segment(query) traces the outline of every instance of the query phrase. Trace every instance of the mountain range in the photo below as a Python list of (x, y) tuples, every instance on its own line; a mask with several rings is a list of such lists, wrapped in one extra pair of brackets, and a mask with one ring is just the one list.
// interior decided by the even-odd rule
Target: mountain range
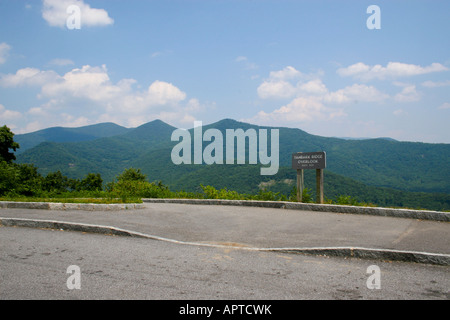
[(55, 127), (45, 129), (30, 133), (18, 135), (15, 136), (15, 141), (19, 143), (21, 148), (17, 150), (18, 154), (43, 142), (77, 142), (93, 140), (98, 138), (109, 137), (122, 134), (132, 129), (126, 128), (113, 123), (101, 123), (97, 124), (75, 128)]
[[(450, 144), (435, 144), (415, 142), (403, 142), (385, 138), (373, 139), (349, 139), (325, 137), (310, 134), (300, 129), (280, 127), (263, 127), (229, 119), (225, 119), (203, 127), (203, 132), (211, 128), (218, 129), (224, 136), (227, 129), (242, 130), (279, 129), (279, 152), (280, 168), (277, 174), (270, 176), (260, 176), (261, 164), (223, 165), (176, 165), (171, 162), (171, 151), (179, 141), (171, 141), (171, 134), (177, 129), (160, 120), (156, 120), (142, 125), (136, 128), (127, 128), (111, 123), (105, 123), (77, 128), (50, 128), (31, 133), (15, 136), (15, 140), (21, 147), (16, 154), (18, 163), (31, 163), (38, 167), (41, 173), (45, 174), (59, 170), (70, 178), (82, 178), (89, 173), (100, 173), (105, 182), (111, 181), (126, 168), (139, 168), (152, 181), (161, 181), (172, 189), (190, 191), (198, 190), (200, 184), (235, 190), (240, 192), (251, 193), (257, 192), (262, 186), (277, 192), (289, 193), (295, 184), (296, 172), (291, 167), (291, 153), (302, 152), (326, 151), (327, 159), (327, 167), (325, 171), (325, 196), (331, 198), (343, 194), (355, 196), (361, 201), (371, 201), (381, 205), (403, 206), (406, 199), (422, 199), (420, 205), (424, 207), (427, 201), (437, 201), (441, 207), (450, 209)], [(315, 190), (315, 182), (312, 170), (306, 170), (305, 184), (309, 188)], [(193, 129), (188, 130), (193, 138)], [(203, 147), (211, 143), (204, 141)], [(270, 143), (268, 147), (269, 153), (271, 149)]]

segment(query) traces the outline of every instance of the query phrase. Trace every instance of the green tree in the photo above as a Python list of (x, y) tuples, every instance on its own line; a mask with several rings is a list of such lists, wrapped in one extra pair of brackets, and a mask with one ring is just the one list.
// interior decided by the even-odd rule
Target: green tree
[(144, 182), (147, 180), (147, 176), (146, 175), (142, 173), (140, 169), (129, 168), (129, 169), (124, 170), (121, 174), (117, 176), (117, 180), (120, 182), (121, 181), (139, 181)]
[(66, 191), (69, 186), (68, 179), (67, 177), (62, 175), (62, 174), (59, 170), (56, 172), (51, 172), (44, 178), (43, 183), (43, 189), (50, 192), (62, 192)]
[(43, 181), (43, 177), (41, 175), (38, 171), (38, 168), (31, 164), (20, 164), (16, 165), (17, 170), (17, 175), (18, 193), (27, 196), (32, 196), (38, 194), (41, 190)]
[(10, 164), (9, 165), (6, 161), (0, 160), (0, 195), (4, 195), (12, 191), (16, 188), (17, 185), (16, 180), (16, 170), (14, 166)]
[(89, 173), (81, 182), (81, 188), (82, 190), (91, 191), (101, 191), (102, 187), (103, 181), (100, 174)]
[(18, 143), (14, 141), (13, 136), (14, 138), (14, 133), (5, 125), (2, 127), (0, 127), (0, 161), (2, 160), (8, 162), (6, 163), (10, 163), (14, 160), (16, 160), (15, 154), (9, 151), (11, 148), (14, 152), (20, 147)]

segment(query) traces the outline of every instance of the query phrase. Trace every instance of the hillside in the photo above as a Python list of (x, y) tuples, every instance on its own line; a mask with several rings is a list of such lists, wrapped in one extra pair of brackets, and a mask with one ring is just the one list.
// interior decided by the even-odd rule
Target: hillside
[(16, 134), (14, 140), (20, 144), (20, 149), (17, 150), (17, 153), (21, 153), (43, 142), (77, 142), (93, 140), (104, 137), (110, 137), (122, 134), (131, 129), (123, 127), (113, 123), (103, 123), (75, 128), (53, 127), (26, 134)]
[[(291, 153), (302, 151), (306, 152), (323, 150), (327, 152), (327, 174), (334, 177), (336, 183), (327, 187), (324, 196), (347, 194), (351, 185), (359, 185), (360, 194), (366, 193), (365, 198), (356, 197), (361, 201), (370, 202), (369, 191), (363, 191), (361, 186), (384, 188), (384, 193), (394, 193), (394, 189), (400, 191), (450, 194), (450, 145), (404, 142), (386, 139), (349, 140), (316, 136), (299, 129), (287, 128), (279, 128), (280, 138), (280, 170), (276, 176), (260, 176), (259, 171), (260, 165), (173, 165), (170, 156), (172, 149), (178, 142), (171, 142), (171, 135), (175, 128), (159, 120), (156, 120), (133, 129), (129, 129), (117, 135), (76, 142), (44, 142), (17, 155), (18, 162), (35, 164), (43, 174), (58, 170), (71, 178), (80, 178), (91, 172), (100, 173), (105, 182), (110, 181), (119, 173), (129, 167), (141, 168), (151, 181), (160, 180), (174, 188), (196, 188), (200, 183), (224, 187), (242, 192), (252, 192), (258, 189), (261, 182), (273, 180), (295, 179), (295, 171), (291, 169)], [(226, 119), (203, 127), (203, 132), (210, 128), (215, 128), (221, 131), (225, 137), (225, 129), (273, 129), (235, 121), (230, 119)], [(278, 190), (286, 191), (286, 186), (276, 182)], [(210, 142), (203, 142), (203, 147), (207, 146)], [(314, 189), (315, 184), (309, 187)]]

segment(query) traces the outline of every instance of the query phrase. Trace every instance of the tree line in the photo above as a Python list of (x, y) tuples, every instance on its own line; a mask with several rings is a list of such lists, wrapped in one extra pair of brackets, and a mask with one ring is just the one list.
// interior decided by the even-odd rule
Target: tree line
[(28, 197), (45, 197), (58, 195), (66, 193), (71, 193), (81, 195), (84, 193), (90, 195), (104, 191), (113, 192), (116, 188), (117, 183), (126, 179), (143, 181), (146, 177), (138, 170), (132, 169), (126, 170), (123, 174), (118, 177), (118, 181), (107, 184), (108, 190), (104, 190), (102, 176), (98, 173), (89, 173), (82, 179), (78, 179), (68, 178), (59, 171), (51, 172), (44, 176), (39, 173), (37, 167), (32, 164), (21, 164), (15, 163), (16, 157), (14, 153), (20, 146), (14, 139), (14, 134), (6, 125), (0, 128), (0, 196), (13, 197), (23, 196)]
[[(234, 173), (227, 171), (229, 179), (224, 179), (224, 167), (218, 167), (213, 170), (187, 175), (188, 183), (183, 187), (192, 186), (186, 189), (198, 190), (188, 192), (183, 190), (173, 191), (160, 181), (149, 182), (146, 175), (142, 173), (140, 169), (130, 168), (126, 169), (115, 177), (113, 181), (105, 183), (99, 173), (89, 173), (81, 179), (73, 179), (63, 175), (61, 171), (49, 172), (45, 176), (40, 174), (37, 167), (32, 164), (19, 164), (14, 162), (16, 158), (14, 153), (20, 146), (14, 139), (14, 134), (6, 125), (0, 128), (0, 197), (4, 199), (41, 198), (99, 198), (124, 202), (141, 202), (143, 198), (192, 198), (215, 199), (262, 200), (281, 201), (296, 201), (296, 187), (280, 182), (257, 190), (251, 189), (249, 185), (259, 185), (258, 181), (250, 182), (256, 176), (250, 172), (255, 168), (248, 168), (244, 177), (241, 169)], [(336, 175), (329, 172), (326, 181), (327, 194), (334, 199), (327, 198), (325, 203), (335, 203), (339, 204), (372, 206), (376, 205), (422, 208), (426, 208), (434, 210), (448, 210), (450, 206), (450, 196), (439, 194), (413, 193), (366, 186)], [(303, 202), (314, 202), (314, 191), (306, 188), (303, 193)], [(237, 192), (226, 188), (242, 184), (243, 180), (248, 187), (246, 193)], [(291, 169), (282, 168), (278, 180), (283, 181), (291, 177)], [(205, 180), (205, 176), (213, 174), (217, 175), (216, 179), (206, 179), (216, 187), (209, 185), (204, 186), (201, 182)], [(361, 203), (357, 198), (361, 198), (365, 200)], [(179, 180), (177, 185), (184, 184)]]

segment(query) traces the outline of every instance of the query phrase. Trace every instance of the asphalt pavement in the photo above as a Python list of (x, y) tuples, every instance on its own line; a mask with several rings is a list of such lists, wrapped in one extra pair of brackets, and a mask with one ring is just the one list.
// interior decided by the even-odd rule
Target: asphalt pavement
[[(270, 304), (272, 317), (288, 318), (300, 310), (304, 313), (306, 305), (301, 300), (354, 300), (450, 300), (450, 268), (446, 266), (364, 259), (248, 251), (237, 249), (181, 245), (169, 242), (119, 236), (108, 236), (91, 233), (15, 227), (0, 227), (0, 300), (118, 300), (156, 300), (143, 305), (151, 316), (163, 314), (169, 318), (179, 315), (180, 308), (187, 305), (210, 306), (215, 305), (214, 315), (223, 318), (225, 305)], [(342, 305), (342, 311), (335, 307), (328, 309), (330, 316), (349, 312), (347, 305)], [(317, 311), (317, 304), (311, 304), (312, 311)], [(166, 303), (161, 300), (179, 300)], [(374, 274), (374, 266), (379, 271)]]
[[(142, 209), (106, 211), (16, 209), (0, 209), (0, 222), (5, 226), (23, 219), (34, 221), (56, 221), (70, 224), (103, 226), (121, 229), (162, 240), (192, 245), (225, 246), (256, 250), (275, 250), (293, 253), (301, 253), (346, 255), (362, 257), (367, 253), (369, 258), (381, 258), (385, 260), (401, 260), (449, 265), (450, 259), (450, 222), (445, 222), (393, 217), (282, 209), (238, 206), (205, 205), (158, 203), (145, 203)], [(370, 255), (382, 251), (383, 255)]]

